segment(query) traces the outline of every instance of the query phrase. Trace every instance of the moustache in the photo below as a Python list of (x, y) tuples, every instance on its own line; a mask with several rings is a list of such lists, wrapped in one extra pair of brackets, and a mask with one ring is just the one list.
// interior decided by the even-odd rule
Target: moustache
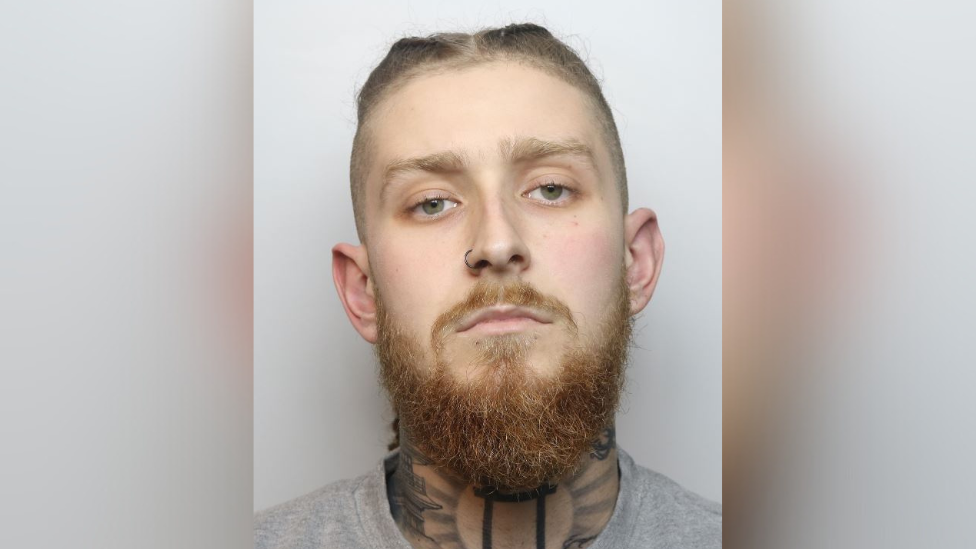
[(486, 307), (502, 305), (510, 305), (538, 310), (549, 314), (556, 320), (563, 320), (574, 334), (578, 332), (578, 327), (568, 306), (557, 298), (542, 293), (527, 282), (520, 280), (504, 282), (481, 280), (469, 291), (466, 297), (443, 313), (435, 320), (431, 331), (432, 341), (438, 342), (457, 329), (458, 325), (471, 314)]

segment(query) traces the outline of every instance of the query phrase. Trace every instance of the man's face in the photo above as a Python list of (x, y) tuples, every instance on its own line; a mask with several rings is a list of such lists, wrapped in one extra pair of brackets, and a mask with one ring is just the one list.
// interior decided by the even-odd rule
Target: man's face
[(370, 162), (364, 188), (365, 245), (338, 244), (333, 250), (335, 284), (351, 321), (363, 337), (376, 344), (384, 383), (406, 435), (434, 464), (468, 482), (517, 492), (567, 477), (600, 431), (612, 422), (619, 395), (631, 329), (630, 316), (646, 306), (659, 275), (663, 246), (653, 211), (641, 208), (624, 217), (614, 171), (595, 112), (579, 90), (538, 70), (511, 63), (497, 63), (459, 70), (435, 72), (410, 81), (378, 104), (366, 123)]
[[(539, 70), (512, 63), (497, 63), (418, 77), (385, 99), (370, 116), (371, 162), (365, 186), (365, 212), (370, 282), (381, 291), (384, 309), (409, 338), (421, 343), (423, 358), (415, 367), (431, 369), (438, 357), (457, 381), (482, 378), (484, 346), (500, 340), (519, 343), (525, 367), (540, 378), (558, 375), (562, 357), (568, 349), (601, 339), (601, 326), (617, 299), (625, 255), (624, 223), (621, 200), (601, 128), (589, 103), (579, 90)], [(570, 316), (543, 310), (532, 319), (517, 311), (479, 322), (468, 314), (442, 330), (441, 338), (431, 336), (435, 323), (465, 299), (478, 283), (503, 285), (520, 280), (565, 307)], [(468, 262), (478, 268), (467, 268), (463, 259), (469, 249)]]

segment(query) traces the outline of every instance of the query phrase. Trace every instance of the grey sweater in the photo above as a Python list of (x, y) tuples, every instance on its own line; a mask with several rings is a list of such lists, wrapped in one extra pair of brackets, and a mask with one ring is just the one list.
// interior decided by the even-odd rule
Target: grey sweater
[[(336, 482), (311, 493), (255, 514), (255, 549), (309, 549), (331, 548), (354, 549), (412, 549), (394, 522), (390, 512), (386, 490), (386, 477), (396, 468), (398, 453), (393, 451), (371, 472), (355, 479)], [(685, 489), (666, 477), (635, 464), (630, 456), (618, 448), (620, 476), (620, 490), (613, 514), (603, 531), (587, 549), (719, 548), (722, 543), (721, 505), (707, 500)]]

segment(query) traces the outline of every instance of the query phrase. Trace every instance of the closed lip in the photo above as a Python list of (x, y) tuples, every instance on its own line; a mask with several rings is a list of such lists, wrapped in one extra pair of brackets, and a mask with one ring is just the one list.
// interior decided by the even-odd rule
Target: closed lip
[(466, 317), (458, 326), (458, 332), (464, 332), (483, 322), (487, 322), (523, 318), (533, 320), (540, 323), (547, 324), (553, 323), (551, 317), (539, 311), (523, 307), (507, 305), (509, 306), (496, 306), (482, 309), (475, 312)]

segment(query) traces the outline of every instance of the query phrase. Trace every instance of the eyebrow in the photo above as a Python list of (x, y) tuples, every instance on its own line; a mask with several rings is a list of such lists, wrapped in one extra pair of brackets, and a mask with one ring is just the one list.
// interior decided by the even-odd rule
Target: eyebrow
[(503, 139), (498, 146), (503, 157), (512, 163), (517, 163), (531, 161), (554, 156), (573, 156), (588, 163), (591, 167), (595, 165), (594, 154), (590, 147), (577, 139), (555, 140), (546, 140), (530, 137), (529, 138)]
[[(532, 137), (527, 138), (502, 139), (499, 143), (499, 151), (502, 157), (511, 163), (522, 163), (555, 156), (570, 156), (582, 161), (595, 170), (595, 159), (592, 149), (584, 143), (576, 139), (552, 140), (545, 140)], [(448, 150), (411, 158), (396, 159), (388, 164), (384, 171), (383, 184), (381, 195), (385, 195), (392, 180), (405, 174), (417, 171), (436, 174), (461, 172), (467, 170), (470, 164), (464, 151)]]
[(406, 173), (420, 171), (432, 173), (447, 173), (463, 171), (469, 166), (466, 157), (462, 152), (454, 151), (442, 151), (419, 157), (393, 160), (384, 171), (384, 191), (391, 180)]

